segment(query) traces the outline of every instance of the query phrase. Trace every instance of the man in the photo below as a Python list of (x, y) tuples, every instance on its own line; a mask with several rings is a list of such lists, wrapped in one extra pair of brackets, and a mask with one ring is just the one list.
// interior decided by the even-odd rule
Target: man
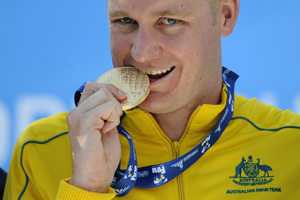
[[(234, 83), (237, 77), (234, 73), (221, 67), (221, 36), (228, 36), (233, 31), (239, 12), (239, 0), (152, 0), (108, 0), (108, 12), (110, 27), (111, 50), (114, 67), (132, 66), (146, 72), (150, 79), (150, 94), (137, 108), (127, 111), (123, 114), (120, 102), (126, 101), (126, 94), (110, 84), (87, 83), (81, 97), (78, 107), (68, 113), (64, 113), (35, 122), (22, 133), (15, 148), (9, 172), (4, 199), (118, 199), (266, 199), (295, 199), (300, 196), (300, 176), (298, 172), (300, 161), (294, 153), (299, 151), (300, 127), (300, 116), (288, 111), (284, 112), (273, 107), (233, 95)], [(118, 127), (119, 122), (131, 136), (119, 137), (119, 133), (124, 131)], [(135, 142), (136, 156), (129, 147), (126, 138)], [(132, 157), (137, 159), (138, 172), (131, 163)], [(130, 180), (120, 188), (117, 183)], [(118, 166), (121, 158), (120, 170)]]
[(6, 179), (7, 174), (6, 171), (4, 171), (1, 167), (0, 170), (0, 197), (2, 200), (5, 185)]

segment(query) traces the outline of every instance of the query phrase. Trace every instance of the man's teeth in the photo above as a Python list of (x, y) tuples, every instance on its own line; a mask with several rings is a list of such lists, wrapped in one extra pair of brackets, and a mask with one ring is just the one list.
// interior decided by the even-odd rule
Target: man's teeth
[(166, 72), (171, 71), (172, 67), (167, 69), (161, 70), (152, 71), (146, 70), (142, 70), (143, 72), (149, 75), (154, 75), (166, 73)]

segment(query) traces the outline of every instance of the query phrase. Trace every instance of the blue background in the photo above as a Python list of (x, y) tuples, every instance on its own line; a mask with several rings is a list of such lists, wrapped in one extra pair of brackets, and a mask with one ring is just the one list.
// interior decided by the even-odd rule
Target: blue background
[[(31, 121), (63, 111), (67, 111), (73, 108), (73, 93), (82, 83), (91, 80), (96, 80), (98, 76), (112, 67), (110, 55), (108, 26), (106, 12), (106, 1), (100, 0), (92, 0), (87, 2), (76, 0), (53, 1), (29, 0), (0, 0), (0, 79), (1, 83), (0, 104), (0, 165), (7, 171), (13, 147), (17, 137), (20, 133)], [(300, 41), (299, 37), (300, 29), (300, 0), (294, 0), (285, 1), (279, 0), (266, 1), (256, 0), (240, 0), (240, 14), (236, 28), (232, 35), (223, 39), (223, 65), (237, 72), (240, 76), (237, 85), (237, 93), (249, 98), (256, 97), (261, 101), (274, 105), (282, 109), (290, 109), (300, 114), (300, 89), (299, 76), (300, 72), (299, 51)]]

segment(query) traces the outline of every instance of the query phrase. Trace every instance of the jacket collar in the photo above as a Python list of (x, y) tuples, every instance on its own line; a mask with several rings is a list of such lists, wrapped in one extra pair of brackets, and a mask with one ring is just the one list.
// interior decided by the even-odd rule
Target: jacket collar
[[(202, 134), (209, 134), (214, 128), (218, 122), (226, 105), (227, 100), (228, 96), (227, 88), (225, 84), (223, 86), (221, 96), (221, 103), (217, 105), (206, 104), (200, 105), (195, 109), (190, 118), (185, 131), (183, 135), (180, 140), (181, 140), (187, 136), (197, 135)], [(126, 114), (122, 120), (122, 124), (127, 131), (131, 134), (131, 132), (137, 133), (140, 136), (154, 136), (153, 133), (161, 135), (166, 136), (163, 132), (154, 118), (151, 114), (139, 108), (136, 108), (125, 112)]]

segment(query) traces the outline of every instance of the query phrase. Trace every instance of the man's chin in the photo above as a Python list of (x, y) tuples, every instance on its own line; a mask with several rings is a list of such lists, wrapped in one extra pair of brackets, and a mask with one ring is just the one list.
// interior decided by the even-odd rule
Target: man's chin
[(157, 104), (153, 103), (147, 104), (143, 102), (143, 103), (138, 106), (141, 109), (147, 112), (154, 114), (162, 114), (167, 113), (166, 109), (163, 108), (163, 106), (158, 106)]

